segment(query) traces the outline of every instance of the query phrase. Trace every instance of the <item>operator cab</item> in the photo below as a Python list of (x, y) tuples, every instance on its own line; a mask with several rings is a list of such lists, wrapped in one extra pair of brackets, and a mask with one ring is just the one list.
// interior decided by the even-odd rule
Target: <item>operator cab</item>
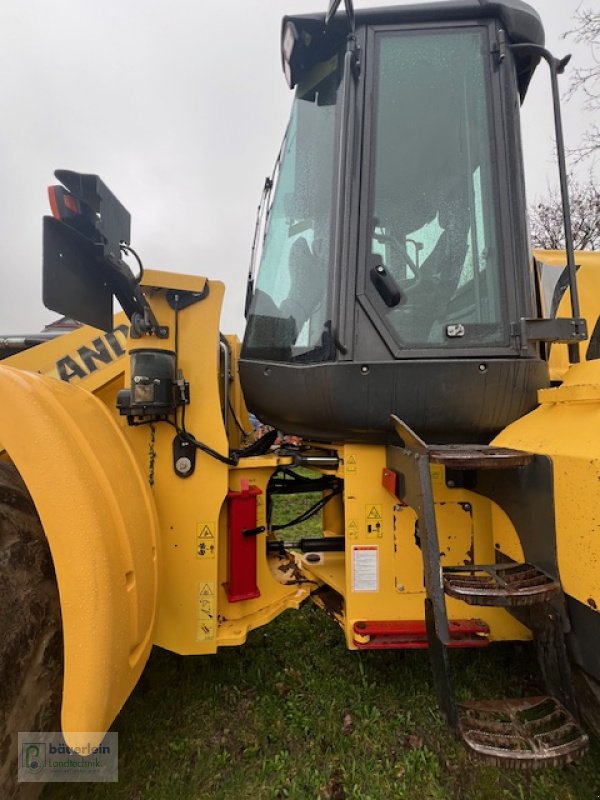
[(354, 33), (348, 15), (338, 13), (327, 25), (323, 14), (283, 18), (282, 40), (284, 68), (295, 97), (266, 215), (257, 281), (250, 280), (251, 297), (240, 369), (247, 404), (259, 417), (280, 430), (322, 440), (384, 441), (393, 436), (390, 415), (397, 415), (426, 440), (436, 442), (488, 441), (501, 429), (535, 406), (537, 389), (548, 385), (548, 369), (539, 340), (524, 323), (539, 316), (528, 237), (519, 112), (539, 56), (510, 47), (523, 42), (542, 47), (545, 33), (536, 11), (520, 0), (496, 2), (453, 1), (356, 11)]

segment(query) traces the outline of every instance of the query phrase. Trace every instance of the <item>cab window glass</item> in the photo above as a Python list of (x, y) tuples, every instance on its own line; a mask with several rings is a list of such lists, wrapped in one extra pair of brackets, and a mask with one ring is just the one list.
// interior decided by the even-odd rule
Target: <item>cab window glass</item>
[(368, 256), (370, 268), (382, 263), (400, 288), (401, 302), (394, 308), (382, 312), (401, 343), (415, 347), (442, 347), (504, 342), (502, 269), (498, 245), (495, 180), (486, 73), (489, 47), (485, 30), (472, 31), (379, 33), (376, 37), (373, 171), (370, 208), (371, 246)]
[(330, 267), (335, 166), (335, 131), (339, 78), (338, 56), (318, 65), (298, 88), (282, 154), (279, 172), (267, 223), (255, 294), (251, 305), (244, 347), (247, 355), (275, 360), (288, 360), (313, 353), (317, 361), (322, 355), (331, 315), (329, 301)]

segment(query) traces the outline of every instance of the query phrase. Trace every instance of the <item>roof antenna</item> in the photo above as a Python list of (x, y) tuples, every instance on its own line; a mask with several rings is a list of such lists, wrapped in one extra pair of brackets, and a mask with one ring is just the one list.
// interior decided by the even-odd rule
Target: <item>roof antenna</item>
[[(352, 0), (344, 0), (344, 4), (351, 33), (353, 36), (355, 32), (355, 14)], [(339, 7), (342, 1), (343, 0), (330, 0), (329, 8), (325, 18), (325, 25), (327, 28)]]

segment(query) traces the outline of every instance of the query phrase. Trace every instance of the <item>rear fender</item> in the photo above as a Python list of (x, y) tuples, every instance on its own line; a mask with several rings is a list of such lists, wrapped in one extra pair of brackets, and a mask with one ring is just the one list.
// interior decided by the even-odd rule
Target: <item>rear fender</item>
[[(107, 730), (137, 682), (150, 653), (156, 610), (158, 582), (158, 525), (154, 499), (119, 425), (102, 402), (85, 390), (36, 374), (0, 365), (0, 442), (24, 479), (39, 514), (52, 553), (60, 597), (64, 643), (64, 664), (62, 726), (70, 746), (96, 741)], [(99, 736), (77, 735), (97, 731)]]

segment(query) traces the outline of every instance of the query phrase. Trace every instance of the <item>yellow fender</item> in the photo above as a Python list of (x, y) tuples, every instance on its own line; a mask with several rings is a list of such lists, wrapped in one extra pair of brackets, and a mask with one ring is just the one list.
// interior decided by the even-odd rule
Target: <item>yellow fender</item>
[[(0, 368), (0, 444), (22, 475), (38, 511), (52, 553), (61, 603), (64, 644), (64, 677), (61, 725), (70, 746), (83, 742), (97, 743), (114, 719), (137, 682), (150, 653), (155, 618), (158, 587), (158, 521), (152, 493), (118, 425), (102, 402), (85, 390), (51, 378), (4, 366)], [(97, 731), (98, 736), (77, 735)]]

